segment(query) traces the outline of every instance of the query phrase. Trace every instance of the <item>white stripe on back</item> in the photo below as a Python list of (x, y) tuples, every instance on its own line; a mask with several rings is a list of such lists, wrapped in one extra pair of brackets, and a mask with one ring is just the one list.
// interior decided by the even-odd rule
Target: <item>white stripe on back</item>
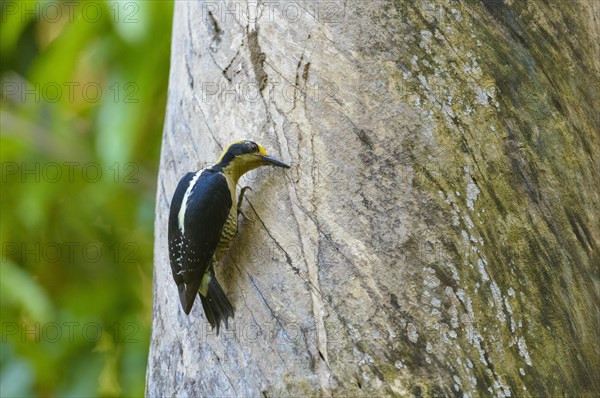
[(202, 173), (206, 169), (202, 169), (196, 173), (190, 182), (188, 187), (184, 195), (180, 209), (178, 215), (178, 219), (179, 227), (183, 236), (184, 233), (184, 226), (185, 214), (187, 206), (187, 202), (194, 186), (196, 182)]

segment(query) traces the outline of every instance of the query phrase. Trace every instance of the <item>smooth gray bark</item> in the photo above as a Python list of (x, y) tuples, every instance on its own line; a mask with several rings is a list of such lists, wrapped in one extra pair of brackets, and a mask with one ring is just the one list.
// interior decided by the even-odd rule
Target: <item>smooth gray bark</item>
[[(598, 2), (566, 1), (550, 6), (544, 1), (389, 1), (356, 2), (217, 2), (176, 2), (169, 93), (157, 193), (153, 325), (147, 376), (147, 396), (301, 396), (308, 395), (487, 396), (591, 395), (600, 390), (599, 311), (599, 183)], [(292, 166), (288, 171), (265, 169), (252, 172), (241, 182), (253, 188), (242, 208), (255, 222), (241, 221), (239, 234), (218, 275), (236, 311), (234, 323), (218, 337), (211, 331), (198, 302), (188, 317), (181, 309), (169, 265), (166, 236), (169, 203), (180, 176), (214, 161), (224, 146), (238, 138), (252, 138)]]

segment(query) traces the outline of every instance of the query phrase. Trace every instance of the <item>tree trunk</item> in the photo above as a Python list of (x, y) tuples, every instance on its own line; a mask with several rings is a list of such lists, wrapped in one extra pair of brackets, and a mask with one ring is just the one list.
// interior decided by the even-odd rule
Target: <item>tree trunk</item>
[[(600, 390), (599, 307), (600, 297), (599, 250), (599, 55), (598, 2), (581, 0), (550, 6), (544, 1), (472, 0), (329, 2), (248, 2), (177, 2), (174, 19), (170, 84), (157, 193), (153, 325), (147, 375), (147, 396), (303, 396), (308, 395), (489, 396), (591, 395)], [(254, 139), (293, 167), (289, 170), (262, 169), (249, 173), (240, 184), (252, 186), (242, 209), (254, 222), (240, 220), (239, 234), (217, 273), (235, 310), (235, 320), (217, 338), (197, 301), (189, 317), (183, 313), (171, 274), (167, 248), (168, 207), (179, 177), (215, 161), (223, 147), (240, 137)]]

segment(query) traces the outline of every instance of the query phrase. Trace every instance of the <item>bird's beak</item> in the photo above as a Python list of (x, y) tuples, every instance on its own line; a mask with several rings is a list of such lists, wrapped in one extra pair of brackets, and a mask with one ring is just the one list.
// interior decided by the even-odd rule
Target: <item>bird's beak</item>
[(267, 155), (260, 155), (261, 160), (266, 164), (285, 168), (289, 168), (291, 167), (287, 164), (277, 159)]

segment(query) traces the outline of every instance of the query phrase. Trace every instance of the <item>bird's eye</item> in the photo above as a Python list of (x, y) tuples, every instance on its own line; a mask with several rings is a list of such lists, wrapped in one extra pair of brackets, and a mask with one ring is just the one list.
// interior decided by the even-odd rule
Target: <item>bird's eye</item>
[(256, 143), (250, 143), (250, 148), (252, 152), (258, 152), (258, 147)]

